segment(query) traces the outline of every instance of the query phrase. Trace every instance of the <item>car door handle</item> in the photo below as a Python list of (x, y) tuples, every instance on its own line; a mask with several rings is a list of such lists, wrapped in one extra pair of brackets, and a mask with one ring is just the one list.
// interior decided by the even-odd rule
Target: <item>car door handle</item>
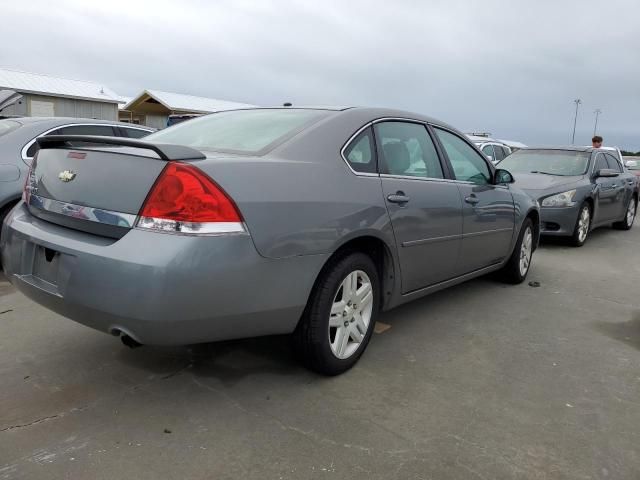
[(478, 197), (473, 194), (464, 198), (465, 202), (470, 204), (473, 205), (477, 204), (480, 201)]
[(387, 200), (391, 203), (402, 204), (409, 202), (410, 198), (410, 197), (405, 195), (404, 192), (399, 191), (395, 193), (397, 194), (392, 194), (387, 196)]

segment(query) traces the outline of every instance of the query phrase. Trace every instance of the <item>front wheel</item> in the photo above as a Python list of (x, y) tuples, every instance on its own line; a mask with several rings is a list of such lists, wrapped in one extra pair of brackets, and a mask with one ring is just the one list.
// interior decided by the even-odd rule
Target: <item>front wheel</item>
[(533, 223), (531, 219), (527, 218), (523, 224), (516, 244), (509, 260), (502, 271), (502, 277), (506, 282), (514, 284), (522, 283), (525, 279), (529, 270), (534, 247), (534, 234)]
[(351, 368), (363, 353), (372, 335), (380, 303), (380, 293), (377, 269), (370, 257), (361, 253), (353, 253), (343, 257), (327, 267), (318, 280), (302, 318), (293, 336), (295, 350), (305, 366), (319, 373), (327, 375), (337, 375)]
[(585, 203), (581, 206), (571, 239), (571, 244), (574, 246), (579, 247), (583, 246), (586, 241), (588, 235), (590, 230), (591, 222), (591, 210), (589, 204)]
[(630, 230), (632, 227), (636, 216), (637, 210), (637, 202), (635, 198), (631, 198), (623, 221), (614, 223), (613, 227), (622, 230)]

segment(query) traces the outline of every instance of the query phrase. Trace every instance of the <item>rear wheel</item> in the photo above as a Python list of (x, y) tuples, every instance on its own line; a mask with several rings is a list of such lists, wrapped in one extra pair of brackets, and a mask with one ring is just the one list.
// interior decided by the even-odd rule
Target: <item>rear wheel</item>
[(502, 277), (507, 283), (517, 284), (524, 281), (528, 273), (532, 257), (534, 246), (534, 234), (533, 223), (531, 219), (527, 217), (521, 228), (520, 235), (509, 260), (502, 271)]
[(363, 353), (371, 337), (379, 308), (380, 299), (378, 274), (374, 263), (366, 254), (354, 253), (341, 258), (325, 269), (318, 281), (303, 315), (293, 337), (295, 349), (305, 366), (319, 373), (327, 375), (337, 375), (351, 368)]
[(614, 228), (625, 230), (630, 230), (632, 227), (636, 216), (637, 210), (637, 203), (636, 199), (632, 197), (629, 203), (625, 216), (624, 220), (614, 223)]
[(571, 238), (571, 243), (573, 246), (580, 247), (584, 245), (588, 236), (590, 230), (591, 222), (591, 209), (588, 203), (584, 203), (581, 207), (578, 216), (572, 237)]

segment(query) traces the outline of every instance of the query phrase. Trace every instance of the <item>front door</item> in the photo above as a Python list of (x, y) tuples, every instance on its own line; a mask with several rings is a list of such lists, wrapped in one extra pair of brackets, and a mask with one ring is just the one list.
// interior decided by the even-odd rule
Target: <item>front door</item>
[(375, 124), (375, 134), (379, 156), (382, 187), (396, 239), (400, 263), (403, 294), (450, 279), (454, 276), (459, 254), (462, 233), (461, 202), (456, 182), (444, 179), (443, 167), (433, 142), (424, 124), (402, 121), (386, 121)]
[(510, 255), (515, 227), (515, 208), (513, 198), (508, 185), (493, 185), (492, 180), (492, 171), (484, 158), (466, 141), (452, 132), (438, 128), (433, 128), (446, 154), (456, 178), (463, 209), (463, 235), (462, 246), (457, 274), (460, 275), (502, 262)]
[(610, 169), (610, 166), (604, 153), (601, 152), (596, 154), (594, 169), (593, 170), (596, 187), (596, 195), (597, 207), (594, 212), (593, 224), (601, 224), (611, 221), (618, 220), (621, 215), (621, 202), (619, 199), (619, 191), (621, 179), (617, 177), (599, 177), (595, 176), (598, 171), (604, 169)]

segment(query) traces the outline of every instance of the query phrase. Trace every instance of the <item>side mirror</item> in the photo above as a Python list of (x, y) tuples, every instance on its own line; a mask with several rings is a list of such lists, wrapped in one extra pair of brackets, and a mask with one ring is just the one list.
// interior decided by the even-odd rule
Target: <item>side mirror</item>
[(595, 178), (610, 178), (619, 176), (619, 172), (615, 170), (611, 169), (601, 169), (595, 172)]
[(625, 162), (625, 166), (628, 168), (633, 168), (638, 166), (638, 161), (634, 160), (628, 160)]
[(494, 184), (510, 184), (515, 182), (515, 180), (511, 173), (506, 170), (502, 169), (496, 169), (494, 178), (495, 178)]

